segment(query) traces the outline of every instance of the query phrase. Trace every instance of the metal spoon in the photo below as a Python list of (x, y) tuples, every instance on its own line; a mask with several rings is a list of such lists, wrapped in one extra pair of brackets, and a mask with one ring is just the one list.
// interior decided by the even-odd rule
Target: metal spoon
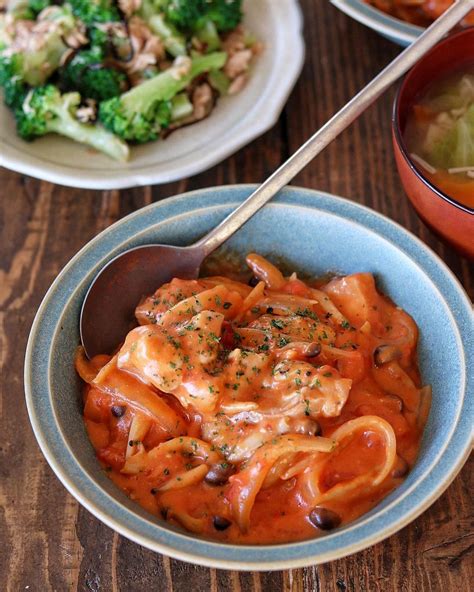
[(317, 155), (345, 129), (383, 93), (387, 88), (406, 72), (474, 7), (474, 0), (458, 0), (409, 47), (404, 51), (304, 144), (282, 165), (245, 201), (208, 234), (196, 243), (187, 247), (177, 247), (166, 245), (151, 245), (138, 247), (124, 252), (113, 259), (100, 271), (90, 287), (83, 304), (80, 322), (81, 341), (89, 358), (101, 353), (110, 353), (119, 345), (130, 328), (134, 309), (142, 296), (151, 294), (158, 287), (176, 277), (190, 279), (198, 277), (201, 264), (205, 258), (231, 236), (281, 189), (287, 184)]

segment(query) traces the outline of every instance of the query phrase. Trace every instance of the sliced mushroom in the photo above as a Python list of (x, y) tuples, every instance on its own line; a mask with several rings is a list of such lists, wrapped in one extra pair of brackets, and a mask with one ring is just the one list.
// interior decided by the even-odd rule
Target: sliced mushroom
[(322, 530), (331, 530), (335, 528), (340, 525), (341, 521), (341, 517), (335, 512), (326, 508), (322, 507), (316, 507), (311, 511), (309, 515), (309, 519), (312, 524), (318, 528)]
[(230, 476), (234, 473), (235, 469), (234, 465), (230, 463), (226, 462), (212, 464), (209, 470), (205, 477), (205, 482), (209, 484), (214, 486), (223, 485), (227, 482)]
[(374, 362), (377, 367), (381, 366), (390, 362), (400, 359), (402, 355), (402, 353), (398, 347), (391, 345), (381, 345), (375, 349), (374, 354)]
[(392, 477), (397, 478), (401, 478), (405, 476), (408, 472), (409, 470), (409, 466), (406, 460), (400, 456), (398, 455), (393, 469), (391, 473)]
[(223, 531), (225, 530), (231, 525), (231, 521), (221, 516), (214, 516), (213, 521), (214, 528), (219, 531)]

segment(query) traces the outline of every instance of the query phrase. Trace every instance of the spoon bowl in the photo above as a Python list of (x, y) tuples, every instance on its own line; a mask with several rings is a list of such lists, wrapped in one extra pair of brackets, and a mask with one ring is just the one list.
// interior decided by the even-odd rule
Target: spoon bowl
[(91, 285), (86, 295), (81, 312), (80, 323), (81, 340), (87, 356), (91, 358), (102, 353), (112, 353), (120, 344), (127, 333), (136, 323), (133, 313), (140, 299), (151, 294), (161, 285), (169, 281), (174, 277), (180, 277), (184, 279), (193, 279), (198, 277), (200, 265), (205, 255), (199, 247), (180, 247), (156, 244), (139, 246), (121, 253), (104, 266)]

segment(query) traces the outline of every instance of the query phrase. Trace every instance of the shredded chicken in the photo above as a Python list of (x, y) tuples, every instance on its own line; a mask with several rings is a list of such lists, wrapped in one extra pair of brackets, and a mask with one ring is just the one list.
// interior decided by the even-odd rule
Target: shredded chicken
[(247, 73), (253, 57), (262, 51), (262, 44), (253, 44), (251, 48), (247, 47), (245, 40), (245, 32), (243, 28), (239, 26), (235, 30), (228, 34), (223, 43), (223, 50), (227, 52), (228, 58), (226, 65), (224, 67), (224, 73), (230, 78), (231, 82), (228, 92), (230, 94), (235, 94), (241, 91), (247, 82)]
[(245, 33), (242, 27), (238, 26), (235, 30), (229, 33), (224, 40), (223, 43), (222, 49), (228, 53), (228, 55), (232, 55), (238, 51), (245, 49)]
[(124, 69), (130, 78), (132, 85), (139, 84), (142, 80), (142, 74), (147, 68), (155, 66), (165, 57), (165, 49), (161, 40), (155, 35), (151, 31), (145, 22), (138, 17), (134, 16), (129, 21), (129, 34), (133, 52), (133, 56), (131, 60), (123, 64)]
[(97, 23), (96, 27), (106, 33), (112, 38), (123, 40), (127, 39), (128, 35), (126, 27), (124, 23), (120, 22), (109, 22), (107, 23)]
[(138, 11), (142, 4), (141, 0), (118, 0), (118, 4), (121, 10), (125, 15), (125, 16), (130, 17), (134, 13)]
[(231, 55), (229, 57), (224, 67), (224, 73), (228, 76), (233, 80), (248, 70), (253, 54), (250, 49), (244, 49), (238, 51)]
[(199, 120), (203, 119), (208, 116), (212, 109), (214, 99), (212, 90), (209, 84), (203, 83), (195, 88), (192, 97), (192, 101), (194, 109), (193, 114), (194, 120)]
[[(5, 31), (11, 38), (12, 41), (7, 50), (4, 50), (3, 54), (22, 52), (24, 51), (33, 53), (39, 51), (44, 48), (50, 35), (56, 32), (60, 33), (63, 28), (63, 23), (61, 19), (49, 19), (50, 13), (56, 10), (57, 6), (52, 6), (43, 10), (36, 21), (28, 20), (21, 20), (13, 21), (7, 14)], [(68, 34), (64, 39), (64, 44), (75, 49), (88, 42), (85, 32), (85, 28), (83, 24), (78, 23), (76, 29)]]
[[(12, 45), (15, 39), (23, 39), (26, 44), (26, 40), (30, 34), (35, 24), (34, 21), (26, 20), (15, 20), (11, 14), (6, 14), (4, 21), (4, 27), (2, 32), (8, 48)], [(2, 53), (6, 53), (7, 50), (3, 50)]]
[(229, 95), (233, 95), (239, 93), (245, 86), (248, 80), (248, 75), (247, 73), (243, 73), (236, 77), (232, 82), (227, 91)]
[(92, 99), (86, 99), (86, 104), (78, 108), (76, 112), (76, 118), (82, 123), (91, 123), (95, 121), (97, 117), (97, 102)]
[(205, 118), (210, 114), (214, 106), (214, 95), (212, 89), (208, 83), (204, 82), (195, 88), (192, 93), (193, 113), (189, 116), (171, 124), (168, 129), (170, 131), (186, 125), (189, 125)]

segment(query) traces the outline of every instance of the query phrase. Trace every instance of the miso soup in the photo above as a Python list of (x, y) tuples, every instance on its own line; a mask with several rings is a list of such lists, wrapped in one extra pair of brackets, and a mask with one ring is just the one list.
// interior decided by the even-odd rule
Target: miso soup
[(427, 91), (414, 105), (408, 119), (404, 135), (406, 144), (412, 159), (427, 179), (450, 197), (470, 207), (474, 207), (474, 63), (471, 63), (454, 73), (436, 80)]

